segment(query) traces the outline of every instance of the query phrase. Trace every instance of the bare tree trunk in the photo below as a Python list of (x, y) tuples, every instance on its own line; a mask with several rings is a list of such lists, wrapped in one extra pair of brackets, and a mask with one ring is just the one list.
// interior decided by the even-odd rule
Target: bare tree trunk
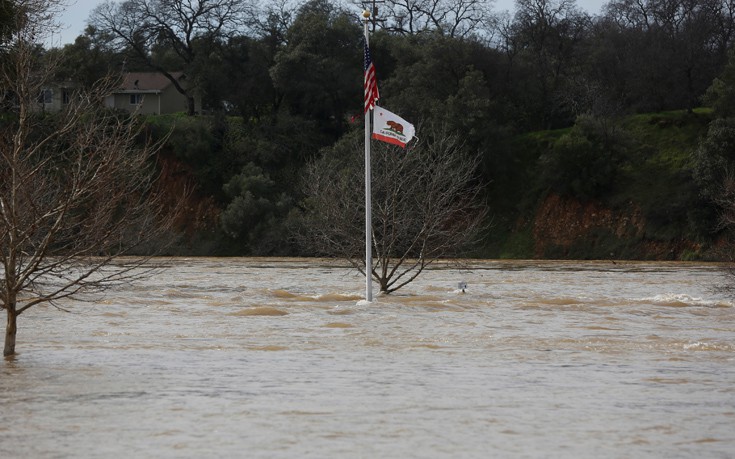
[(7, 322), (4, 346), (4, 355), (5, 357), (13, 355), (15, 352), (15, 348), (17, 329), (17, 323), (16, 300), (7, 302), (6, 306), (7, 314)]

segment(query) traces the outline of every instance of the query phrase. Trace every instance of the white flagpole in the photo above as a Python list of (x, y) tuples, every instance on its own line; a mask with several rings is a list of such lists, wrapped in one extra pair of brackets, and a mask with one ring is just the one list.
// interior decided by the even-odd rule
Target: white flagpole
[[(365, 270), (366, 284), (366, 293), (365, 298), (367, 302), (372, 302), (372, 240), (371, 233), (372, 229), (371, 206), (371, 177), (370, 140), (371, 136), (370, 121), (372, 113), (372, 108), (365, 113), (365, 258), (366, 266)], [(370, 11), (363, 11), (364, 23), (364, 34), (367, 47), (369, 46), (368, 37), (369, 33), (368, 26)]]

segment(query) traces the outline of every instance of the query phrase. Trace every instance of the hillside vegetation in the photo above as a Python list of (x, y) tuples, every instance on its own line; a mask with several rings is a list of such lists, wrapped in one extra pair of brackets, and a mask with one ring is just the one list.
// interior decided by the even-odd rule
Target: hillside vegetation
[[(490, 218), (479, 242), (456, 256), (544, 258), (719, 259), (726, 244), (724, 228), (735, 225), (735, 20), (731, 0), (610, 0), (596, 16), (585, 12), (572, 0), (517, 0), (512, 16), (494, 11), (492, 1), (433, 0), (429, 2), (384, 1), (374, 22), (365, 23), (350, 1), (316, 0), (244, 3), (239, 0), (220, 0), (226, 15), (203, 17), (179, 0), (108, 2), (93, 11), (84, 34), (65, 48), (39, 51), (39, 63), (55, 63), (55, 80), (90, 85), (104, 75), (127, 71), (184, 72), (191, 87), (179, 90), (187, 99), (186, 114), (148, 118), (149, 131), (156, 140), (166, 138), (162, 175), (174, 199), (181, 188), (193, 190), (187, 218), (181, 221), (184, 237), (174, 253), (217, 255), (314, 255), (317, 251), (292, 236), (308, 232), (308, 217), (319, 211), (302, 182), (304, 173), (347, 139), (360, 135), (363, 124), (363, 82), (364, 24), (370, 29), (369, 46), (380, 91), (379, 105), (417, 126), (416, 149), (451, 139), (460, 139), (459, 151), (478, 164), (468, 185), (480, 184)], [(449, 221), (432, 223), (450, 228)], [(416, 208), (425, 204), (419, 195)]]
[[(718, 214), (713, 202), (703, 199), (693, 175), (694, 153), (714, 116), (710, 109), (698, 109), (690, 113), (685, 110), (629, 116), (607, 126), (595, 119), (582, 118), (571, 128), (531, 132), (511, 137), (498, 147), (498, 154), (493, 160), (502, 170), (487, 186), (487, 203), (490, 209), (490, 223), (481, 245), (472, 250), (470, 256), (485, 258), (659, 259), (718, 259), (722, 233), (717, 231)], [(243, 208), (251, 211), (247, 236), (256, 242), (260, 236), (260, 248), (279, 245), (278, 255), (310, 255), (291, 242), (289, 231), (300, 223), (296, 211), (279, 214), (278, 200), (298, 200), (298, 168), (293, 164), (273, 178), (253, 165), (249, 176), (230, 174), (249, 162), (247, 157), (212, 152), (215, 144), (232, 142), (231, 136), (242, 136), (240, 118), (218, 119), (207, 117), (153, 117), (148, 121), (153, 130), (173, 129), (174, 133), (165, 151), (169, 171), (164, 179), (172, 181), (171, 189), (180, 189), (179, 183), (184, 176), (195, 190), (185, 224), (188, 236), (176, 250), (182, 253), (202, 255), (239, 255), (252, 253), (251, 249), (227, 232), (221, 221), (228, 201), (227, 188), (220, 188), (219, 183), (235, 183), (246, 189)], [(224, 139), (215, 139), (213, 132), (220, 132)], [(289, 189), (292, 197), (275, 189)], [(261, 236), (275, 227), (279, 231)]]
[(508, 196), (504, 214), (496, 215), (494, 230), (488, 237), (489, 242), (481, 256), (508, 258), (647, 259), (711, 259), (723, 256), (718, 251), (717, 212), (714, 205), (700, 196), (699, 188), (693, 177), (693, 154), (713, 117), (709, 110), (696, 110), (692, 113), (680, 111), (630, 116), (622, 120), (619, 128), (607, 140), (609, 149), (605, 155), (597, 151), (597, 142), (603, 142), (598, 126), (538, 132), (521, 135), (513, 141), (528, 169), (516, 172), (515, 186), (496, 190), (496, 194)]

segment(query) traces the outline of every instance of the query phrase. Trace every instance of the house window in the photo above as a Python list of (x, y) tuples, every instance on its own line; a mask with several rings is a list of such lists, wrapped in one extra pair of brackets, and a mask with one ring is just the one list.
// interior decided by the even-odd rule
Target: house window
[(69, 89), (64, 88), (62, 91), (62, 103), (65, 104), (69, 104), (71, 96), (71, 93)]
[(52, 103), (53, 93), (51, 89), (43, 89), (39, 95), (39, 103), (44, 104), (50, 104)]
[(130, 94), (130, 104), (133, 105), (138, 105), (142, 104), (143, 100), (143, 95), (141, 94)]

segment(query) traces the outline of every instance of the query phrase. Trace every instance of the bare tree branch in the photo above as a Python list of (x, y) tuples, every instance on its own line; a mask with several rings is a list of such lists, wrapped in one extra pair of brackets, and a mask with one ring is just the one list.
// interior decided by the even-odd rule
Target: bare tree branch
[[(380, 27), (388, 31), (404, 35), (413, 35), (430, 31), (434, 31), (450, 37), (463, 38), (477, 33), (490, 24), (493, 18), (490, 9), (492, 1), (488, 0), (384, 0), (378, 8), (377, 15), (373, 18)], [(364, 0), (352, 0), (366, 9), (372, 10), (372, 2)]]

